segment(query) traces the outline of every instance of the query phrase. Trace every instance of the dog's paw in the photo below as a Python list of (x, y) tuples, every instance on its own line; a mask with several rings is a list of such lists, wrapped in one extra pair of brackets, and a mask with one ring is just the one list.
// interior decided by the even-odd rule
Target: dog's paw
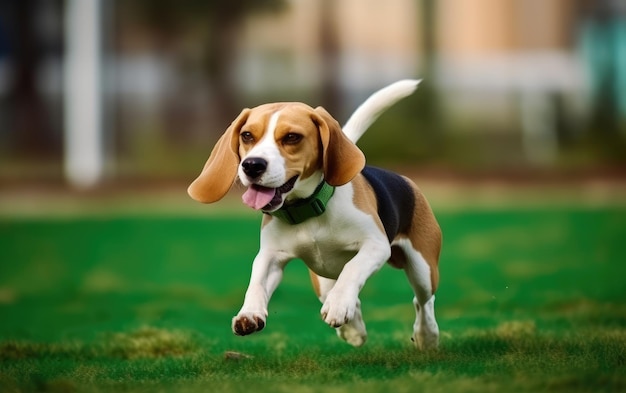
[(433, 351), (438, 349), (439, 341), (439, 336), (438, 332), (432, 332), (423, 331), (419, 332), (415, 332), (411, 338), (411, 340), (417, 349), (423, 351)]
[(338, 336), (349, 344), (355, 347), (359, 347), (366, 343), (367, 338), (367, 334), (366, 330), (365, 325), (359, 313), (354, 319), (340, 327), (336, 329)]
[(357, 301), (353, 300), (349, 301), (339, 299), (334, 301), (334, 297), (329, 295), (321, 310), (321, 314), (322, 318), (329, 326), (337, 328), (349, 322), (354, 318), (357, 308)]
[(265, 327), (265, 317), (259, 314), (255, 313), (249, 313), (240, 313), (232, 319), (232, 327), (233, 333), (237, 335), (242, 336), (248, 335), (261, 330)]

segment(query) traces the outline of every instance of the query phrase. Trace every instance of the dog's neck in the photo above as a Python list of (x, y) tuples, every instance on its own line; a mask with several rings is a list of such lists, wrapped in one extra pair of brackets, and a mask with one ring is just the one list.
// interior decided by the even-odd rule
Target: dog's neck
[(318, 170), (308, 177), (304, 179), (300, 178), (299, 177), (293, 189), (289, 194), (286, 199), (285, 203), (291, 203), (299, 200), (308, 198), (313, 195), (314, 192), (324, 179), (323, 172)]
[[(290, 196), (281, 208), (272, 212), (264, 212), (280, 219), (292, 225), (299, 224), (311, 218), (320, 216), (326, 211), (326, 207), (334, 192), (335, 188), (324, 181), (322, 175), (318, 176), (313, 176), (303, 182), (309, 184), (300, 184), (297, 191), (302, 191), (306, 189), (310, 189), (312, 183), (315, 188), (311, 191), (304, 193), (298, 193), (295, 195), (305, 195), (306, 197), (301, 198)], [(312, 182), (317, 177), (318, 184)]]

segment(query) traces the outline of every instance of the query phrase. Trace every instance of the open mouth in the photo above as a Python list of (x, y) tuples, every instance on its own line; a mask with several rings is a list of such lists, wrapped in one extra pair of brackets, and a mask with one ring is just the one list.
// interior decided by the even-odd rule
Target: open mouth
[(281, 206), (283, 202), (283, 194), (284, 194), (292, 190), (298, 177), (297, 175), (288, 180), (285, 184), (277, 188), (272, 188), (261, 186), (262, 185), (251, 184), (242, 196), (242, 199), (245, 204), (256, 210), (272, 211), (275, 210)]

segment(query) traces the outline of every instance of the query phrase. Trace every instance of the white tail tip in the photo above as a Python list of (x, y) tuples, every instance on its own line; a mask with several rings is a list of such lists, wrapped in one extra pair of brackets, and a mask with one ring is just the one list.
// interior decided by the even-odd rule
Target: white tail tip
[(387, 109), (401, 99), (411, 95), (417, 88), (421, 80), (404, 79), (391, 84), (381, 89), (374, 93), (362, 104), (357, 108), (343, 128), (343, 131), (350, 140), (356, 143), (373, 122)]

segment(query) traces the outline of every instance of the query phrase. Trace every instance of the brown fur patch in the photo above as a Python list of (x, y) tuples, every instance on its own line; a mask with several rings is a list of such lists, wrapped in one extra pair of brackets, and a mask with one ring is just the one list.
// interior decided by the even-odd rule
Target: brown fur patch
[(321, 296), (321, 292), (319, 279), (318, 277), (313, 271), (309, 270), (310, 279), (315, 293), (318, 298)]
[(415, 196), (415, 205), (411, 227), (406, 235), (415, 249), (420, 252), (429, 265), (431, 273), (431, 278), (432, 292), (435, 293), (439, 282), (439, 272), (438, 268), (442, 239), (442, 234), (438, 223), (427, 200), (415, 183), (404, 177), (414, 190)]
[(373, 189), (363, 175), (359, 174), (353, 179), (352, 183), (354, 191), (353, 200), (356, 207), (360, 210), (372, 216), (374, 219), (381, 232), (385, 233), (384, 227), (378, 215), (378, 208), (376, 196)]

